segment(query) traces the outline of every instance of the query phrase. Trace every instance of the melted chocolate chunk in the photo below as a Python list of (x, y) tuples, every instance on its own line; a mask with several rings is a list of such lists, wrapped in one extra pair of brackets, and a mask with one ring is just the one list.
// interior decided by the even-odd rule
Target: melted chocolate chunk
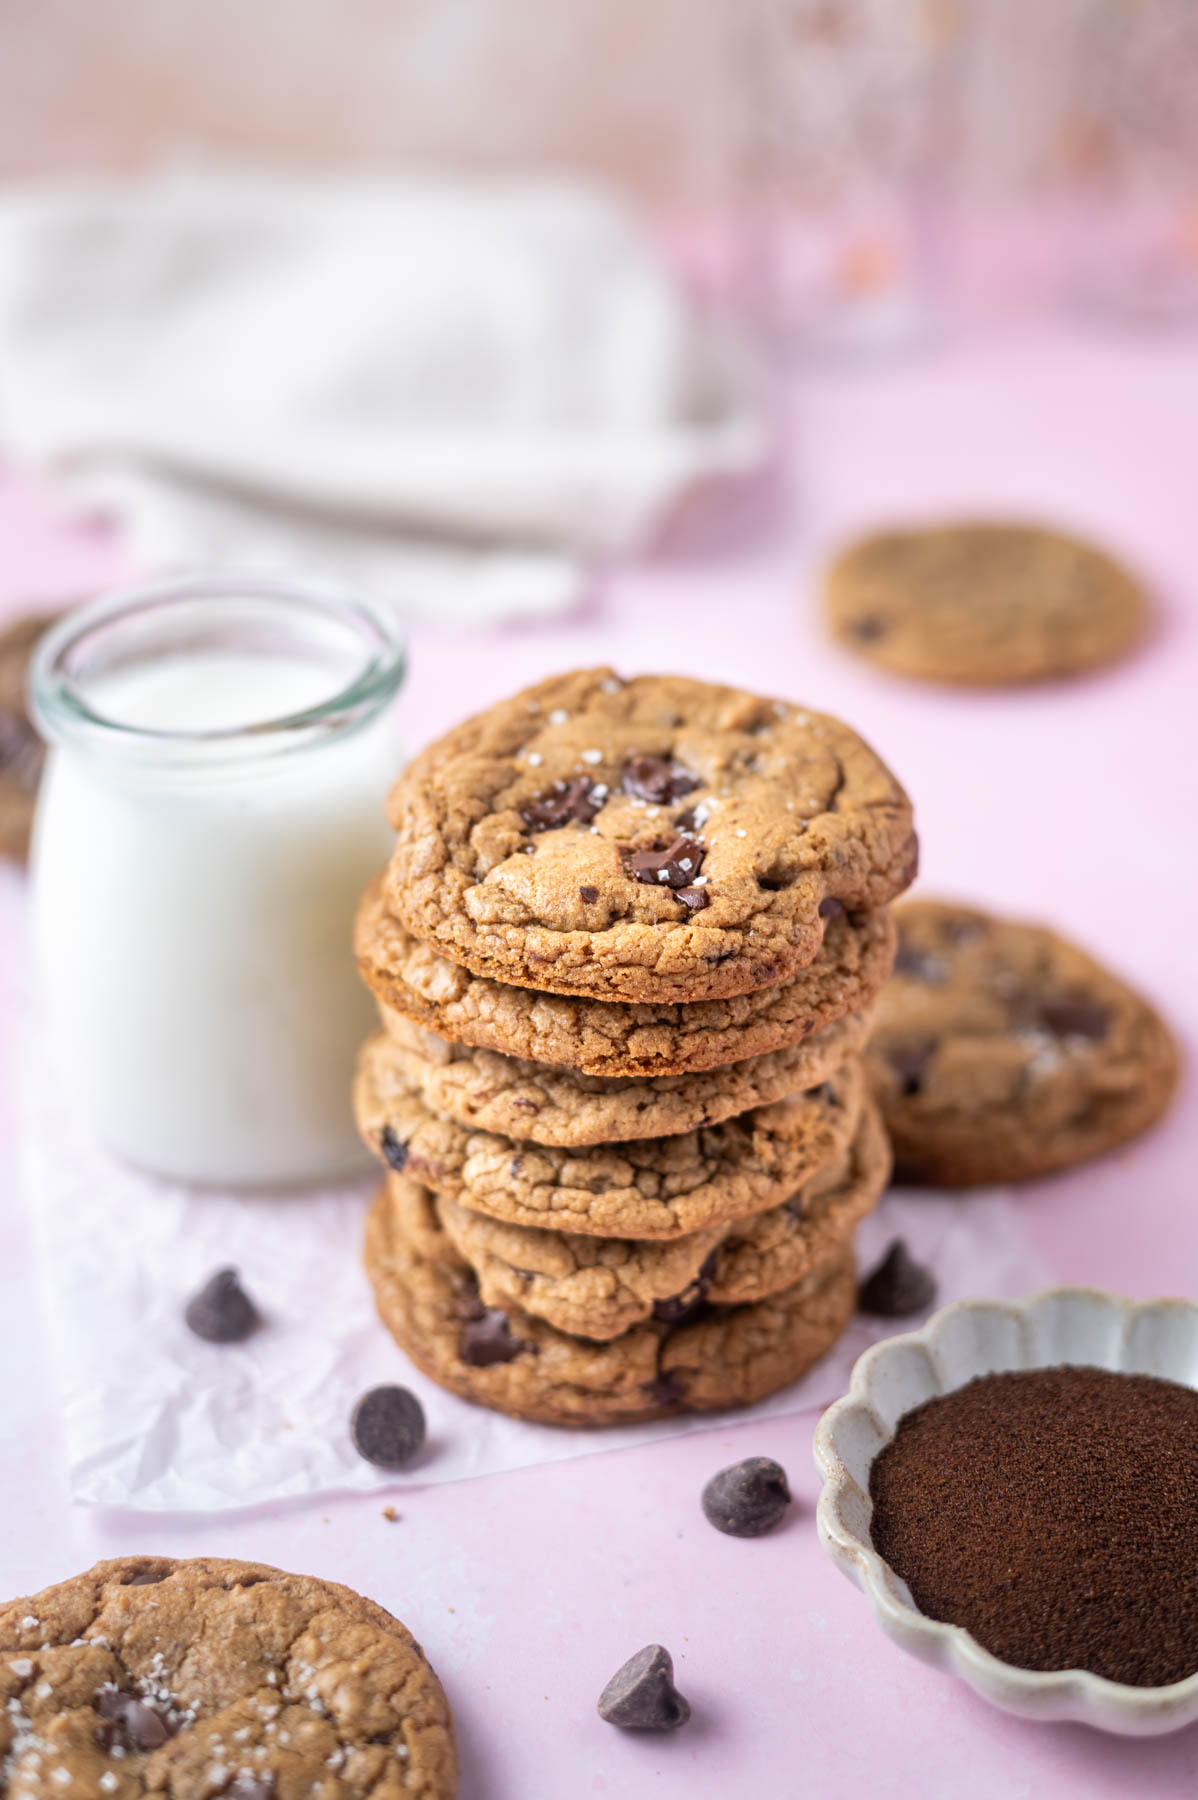
[(581, 885), (578, 890), (580, 897), (584, 903), (590, 905), (596, 903), (599, 897), (599, 891), (596, 887), (589, 885)]
[(672, 1658), (661, 1645), (648, 1645), (630, 1658), (606, 1684), (597, 1702), (600, 1718), (625, 1729), (660, 1731), (673, 1730), (686, 1723), (692, 1713), (689, 1704), (674, 1685)]
[(1059, 1038), (1078, 1037), (1093, 1041), (1102, 1039), (1109, 1029), (1110, 1015), (1106, 1008), (1083, 995), (1066, 995), (1042, 1000), (1035, 1011), (1040, 1026)]
[(646, 849), (625, 851), (627, 871), (639, 882), (666, 886), (676, 890), (688, 890), (692, 888), (703, 863), (705, 849), (697, 841), (680, 835), (667, 845), (658, 845)]
[(894, 964), (894, 973), (932, 985), (943, 985), (948, 977), (948, 967), (942, 958), (930, 953), (923, 952), (907, 941), (900, 938)]
[(901, 1093), (904, 1098), (910, 1098), (921, 1093), (926, 1074), (934, 1053), (934, 1045), (926, 1044), (898, 1045), (886, 1051), (886, 1058), (899, 1080)]
[(674, 1371), (661, 1371), (650, 1381), (644, 1384), (644, 1390), (650, 1399), (661, 1406), (679, 1406), (685, 1398), (685, 1388), (680, 1378)]
[(105, 1750), (148, 1752), (161, 1747), (178, 1731), (178, 1724), (157, 1703), (146, 1700), (137, 1695), (113, 1689), (104, 1689), (96, 1698), (96, 1709), (104, 1723), (97, 1733), (97, 1740)]
[(388, 1384), (368, 1390), (358, 1401), (351, 1416), (350, 1433), (355, 1447), (363, 1458), (377, 1466), (390, 1469), (404, 1467), (424, 1444), (426, 1425), (423, 1409), (417, 1397), (401, 1386)]
[(465, 1320), (462, 1326), (458, 1342), (458, 1354), (462, 1362), (474, 1367), (486, 1367), (511, 1361), (532, 1347), (513, 1335), (508, 1317), (499, 1309), (486, 1307), (480, 1301), (478, 1314)]
[(255, 1304), (241, 1286), (237, 1271), (228, 1267), (215, 1272), (187, 1304), (184, 1314), (186, 1324), (195, 1335), (209, 1342), (226, 1343), (243, 1341), (262, 1323), (261, 1317)]
[(859, 1306), (862, 1311), (881, 1317), (901, 1317), (922, 1311), (934, 1303), (937, 1291), (936, 1282), (930, 1271), (911, 1257), (903, 1240), (899, 1238), (892, 1242), (882, 1260), (861, 1285), (859, 1292)]
[(703, 1512), (710, 1523), (725, 1534), (741, 1537), (756, 1537), (770, 1530), (780, 1521), (791, 1501), (791, 1495), (785, 1471), (777, 1462), (765, 1457), (751, 1457), (718, 1472), (704, 1487), (701, 1499)]
[(666, 804), (693, 791), (701, 785), (700, 778), (672, 760), (656, 756), (642, 756), (629, 761), (622, 771), (622, 787), (626, 795), (655, 804)]
[(608, 796), (607, 787), (583, 775), (567, 781), (555, 781), (549, 789), (520, 807), (520, 816), (530, 829), (537, 832), (560, 828), (572, 823), (589, 824), (602, 808)]
[(705, 908), (710, 902), (708, 891), (706, 887), (698, 886), (690, 886), (674, 890), (675, 896), (689, 912), (696, 912)]
[(846, 909), (840, 900), (832, 896), (826, 896), (819, 902), (818, 913), (821, 918), (828, 919), (845, 916)]
[(385, 1125), (380, 1135), (380, 1148), (387, 1165), (397, 1172), (402, 1172), (408, 1159), (408, 1145), (398, 1138), (392, 1127)]
[(675, 1325), (691, 1320), (703, 1310), (707, 1293), (715, 1267), (716, 1253), (712, 1252), (705, 1260), (696, 1277), (681, 1293), (655, 1302), (652, 1309), (653, 1317), (666, 1324)]

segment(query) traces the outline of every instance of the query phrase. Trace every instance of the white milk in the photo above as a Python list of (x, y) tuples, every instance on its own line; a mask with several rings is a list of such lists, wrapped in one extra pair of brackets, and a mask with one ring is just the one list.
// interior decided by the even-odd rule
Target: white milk
[[(387, 709), (353, 730), (341, 722), (294, 748), (281, 740), (262, 755), (254, 735), (208, 746), (188, 739), (184, 760), (155, 740), (139, 762), (61, 732), (48, 764), (34, 843), (35, 936), (58, 1071), (77, 1105), (113, 1150), (150, 1171), (198, 1183), (274, 1185), (333, 1178), (363, 1164), (349, 1102), (355, 1050), (371, 1026), (372, 1006), (353, 966), (352, 919), (362, 888), (386, 860), (390, 843), (382, 806), (399, 760)], [(117, 726), (193, 734), (251, 726), (327, 701), (346, 681), (346, 672), (279, 654), (203, 648), (144, 661), (78, 683), (87, 705)]]

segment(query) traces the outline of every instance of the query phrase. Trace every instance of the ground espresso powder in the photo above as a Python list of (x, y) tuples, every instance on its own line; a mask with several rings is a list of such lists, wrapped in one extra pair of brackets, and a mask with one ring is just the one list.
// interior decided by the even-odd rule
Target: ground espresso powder
[(1081, 1668), (1137, 1687), (1171, 1683), (1198, 1671), (1198, 1391), (1168, 1381), (1085, 1368), (1062, 1367), (985, 1376), (906, 1414), (872, 1468), (873, 1543), (884, 1559), (906, 1580), (918, 1609), (934, 1619), (963, 1626), (1000, 1659), (1031, 1670)]

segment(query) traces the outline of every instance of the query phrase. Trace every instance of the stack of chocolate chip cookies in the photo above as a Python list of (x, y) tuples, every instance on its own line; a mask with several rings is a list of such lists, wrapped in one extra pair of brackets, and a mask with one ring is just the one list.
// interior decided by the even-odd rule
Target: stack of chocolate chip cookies
[(603, 1424), (753, 1401), (793, 1381), (835, 1341), (855, 1309), (852, 1233), (889, 1178), (888, 1140), (865, 1089), (861, 1053), (895, 943), (887, 906), (913, 879), (917, 852), (908, 797), (874, 753), (841, 722), (784, 703), (682, 678), (621, 679), (605, 668), (557, 676), (466, 722), (416, 758), (392, 791), (388, 809), (398, 835), (392, 862), (364, 897), (357, 926), (358, 966), (379, 1004), (382, 1029), (363, 1049), (354, 1097), (360, 1129), (390, 1173), (370, 1215), (365, 1256), (383, 1320), (416, 1363), (447, 1388), (513, 1415), (552, 1422)]

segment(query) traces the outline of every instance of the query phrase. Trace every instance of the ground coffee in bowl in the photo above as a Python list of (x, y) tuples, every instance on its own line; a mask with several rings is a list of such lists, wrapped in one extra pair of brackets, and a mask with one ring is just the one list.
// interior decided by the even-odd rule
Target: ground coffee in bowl
[(872, 1540), (878, 1552), (907, 1583), (916, 1606), (930, 1618), (965, 1627), (986, 1649), (1010, 1664), (1039, 1671), (1080, 1668), (1135, 1687), (1169, 1685), (1198, 1671), (1198, 1391), (1170, 1381), (1085, 1367), (1056, 1367), (984, 1376), (906, 1413), (871, 1468)]

